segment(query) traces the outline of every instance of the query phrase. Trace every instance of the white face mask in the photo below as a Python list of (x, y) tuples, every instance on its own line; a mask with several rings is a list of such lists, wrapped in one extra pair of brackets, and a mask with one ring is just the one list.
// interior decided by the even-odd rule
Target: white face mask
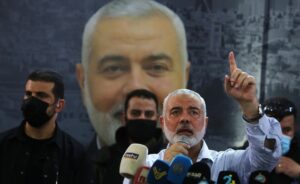
[(282, 151), (282, 155), (285, 155), (290, 149), (290, 148), (292, 137), (288, 136), (283, 134), (281, 138), (281, 145)]
[[(176, 132), (178, 130), (175, 130), (175, 132), (170, 131), (167, 127), (165, 122), (164, 124), (164, 128), (163, 130), (166, 137), (171, 144), (173, 144), (177, 142), (182, 142), (187, 143), (190, 147), (194, 146), (200, 142), (203, 138), (205, 134), (206, 130), (206, 127), (203, 127), (201, 130), (201, 131), (195, 133), (194, 131), (194, 135), (190, 136), (184, 135), (177, 135)], [(194, 128), (190, 126), (190, 129), (194, 130), (193, 129)], [(182, 127), (178, 126), (177, 129), (181, 128)]]

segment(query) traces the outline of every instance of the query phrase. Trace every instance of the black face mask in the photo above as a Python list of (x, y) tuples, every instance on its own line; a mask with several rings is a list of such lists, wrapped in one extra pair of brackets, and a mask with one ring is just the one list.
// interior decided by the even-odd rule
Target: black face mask
[(36, 128), (38, 128), (42, 126), (51, 119), (51, 118), (54, 114), (51, 116), (47, 114), (47, 109), (50, 105), (48, 103), (44, 102), (39, 99), (35, 97), (29, 97), (23, 101), (21, 109), (22, 110), (24, 119), (32, 126)]
[(127, 120), (126, 125), (128, 133), (129, 138), (134, 142), (137, 143), (141, 143), (141, 144), (145, 143), (155, 136), (156, 128), (157, 121), (151, 120), (141, 119), (137, 119), (135, 120)]

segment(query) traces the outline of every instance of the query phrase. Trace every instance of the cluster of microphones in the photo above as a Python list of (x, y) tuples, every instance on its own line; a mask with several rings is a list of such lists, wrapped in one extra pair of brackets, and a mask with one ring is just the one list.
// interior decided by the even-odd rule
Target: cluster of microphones
[[(230, 171), (221, 171), (216, 182), (211, 181), (211, 177), (210, 168), (207, 163), (203, 161), (197, 162), (193, 164), (192, 160), (188, 157), (180, 154), (175, 157), (174, 158), (171, 163), (169, 163), (163, 160), (156, 160), (151, 168), (144, 165), (147, 157), (148, 151), (147, 147), (141, 144), (131, 144), (127, 149), (124, 154), (121, 161), (120, 168), (120, 174), (125, 177), (129, 179), (131, 183), (136, 184), (215, 184), (240, 184), (239, 178), (236, 172)], [(269, 183), (269, 172), (260, 170), (251, 173), (249, 180), (249, 184), (265, 184)]]

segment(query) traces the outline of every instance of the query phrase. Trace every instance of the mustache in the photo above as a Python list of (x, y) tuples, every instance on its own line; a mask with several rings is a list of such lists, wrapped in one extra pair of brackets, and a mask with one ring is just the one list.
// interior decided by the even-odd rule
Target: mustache
[(189, 132), (193, 134), (194, 134), (193, 127), (189, 124), (179, 124), (179, 125), (176, 129), (176, 131), (175, 129), (176, 134), (183, 132)]

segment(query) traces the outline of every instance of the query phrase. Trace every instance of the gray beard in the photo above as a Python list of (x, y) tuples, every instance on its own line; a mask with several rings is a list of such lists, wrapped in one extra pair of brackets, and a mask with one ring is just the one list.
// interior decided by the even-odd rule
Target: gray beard
[(179, 142), (185, 143), (189, 145), (190, 147), (194, 146), (199, 143), (203, 138), (205, 134), (206, 130), (206, 127), (203, 127), (201, 131), (194, 133), (194, 135), (193, 136), (179, 135), (175, 134), (177, 133), (170, 131), (167, 127), (165, 123), (163, 128), (164, 134), (168, 141), (172, 144)]
[(115, 133), (117, 129), (121, 126), (121, 120), (114, 117), (113, 114), (119, 109), (121, 104), (116, 107), (113, 107), (111, 111), (106, 113), (98, 111), (93, 104), (90, 97), (89, 88), (86, 82), (84, 90), (84, 103), (87, 110), (88, 115), (92, 125), (97, 134), (100, 139), (101, 146), (106, 145), (111, 145), (115, 143)]

